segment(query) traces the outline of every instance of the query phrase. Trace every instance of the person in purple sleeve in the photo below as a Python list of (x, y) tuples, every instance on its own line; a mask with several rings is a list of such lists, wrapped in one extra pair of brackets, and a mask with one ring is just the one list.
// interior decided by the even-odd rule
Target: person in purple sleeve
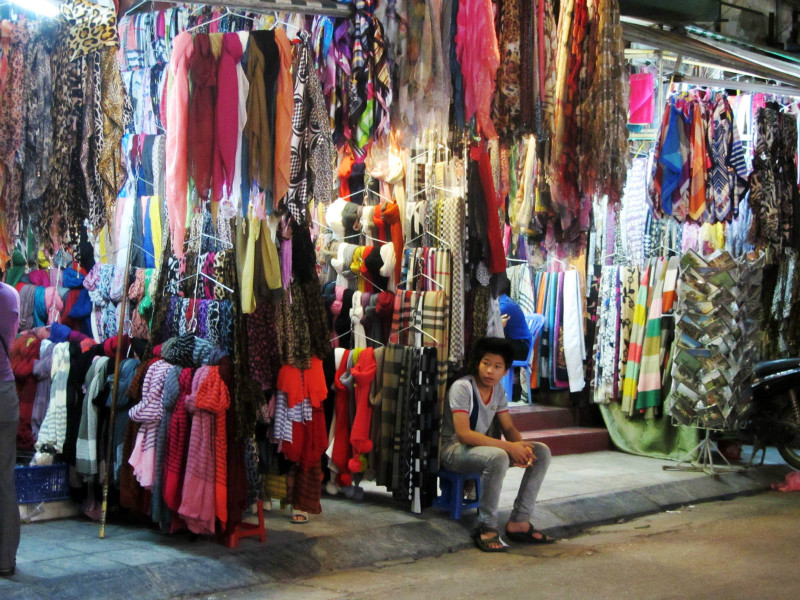
[(19, 324), (19, 296), (16, 288), (0, 282), (0, 577), (9, 577), (15, 575), (16, 554), (20, 538), (20, 520), (15, 488), (14, 473), (16, 458), (16, 439), (19, 416), (19, 407), (14, 375), (12, 370), (9, 352), (16, 335)]

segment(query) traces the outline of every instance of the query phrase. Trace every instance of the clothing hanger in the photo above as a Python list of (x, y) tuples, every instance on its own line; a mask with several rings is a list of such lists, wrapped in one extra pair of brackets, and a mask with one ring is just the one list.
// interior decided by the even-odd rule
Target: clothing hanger
[(393, 202), (393, 200), (383, 195), (376, 191), (371, 188), (367, 188), (368, 192), (371, 193), (388, 202)]
[(345, 196), (341, 196), (337, 197), (337, 200), (340, 199), (344, 200), (351, 197), (356, 196), (360, 194), (364, 195), (364, 190), (359, 190), (361, 191), (354, 192)]
[(200, 276), (204, 277), (208, 279), (231, 293), (234, 293), (234, 290), (219, 281), (215, 278), (209, 275), (202, 271), (199, 271), (195, 273), (178, 280), (178, 283)]
[(217, 17), (196, 25), (185, 30), (187, 32), (189, 32), (200, 28), (221, 20), (227, 17), (232, 16), (240, 17), (254, 21), (254, 19), (246, 15), (241, 14), (231, 11), (227, 8), (224, 8), (224, 12)]
[(443, 249), (450, 249), (450, 244), (435, 234), (426, 231), (405, 242), (407, 246), (408, 245), (423, 237), (427, 235), (439, 241), (443, 245)]
[(367, 334), (362, 334), (363, 337), (367, 340), (379, 345), (380, 346), (385, 346), (385, 344), (384, 343), (374, 339), (369, 336), (365, 335)]
[(318, 221), (312, 218), (312, 222), (321, 228), (331, 233), (334, 233), (334, 230), (329, 227), (330, 226), (325, 225)]
[(156, 256), (139, 245), (134, 243), (135, 244), (132, 244), (134, 248), (138, 248), (139, 249), (146, 254), (151, 257), (155, 260), (157, 260)]
[(553, 262), (558, 263), (564, 266), (569, 270), (578, 270), (575, 266), (571, 264), (556, 258), (549, 258), (550, 262)]
[(234, 247), (232, 243), (226, 240), (221, 239), (203, 232), (202, 234), (201, 232), (202, 237), (204, 237), (209, 238), (224, 244), (227, 244), (229, 248), (233, 248)]
[(371, 241), (376, 242), (381, 245), (389, 243), (384, 240), (381, 240), (373, 237), (363, 232), (363, 230), (362, 229), (361, 233), (366, 239)]
[(128, 16), (142, 6), (146, 4), (151, 4), (151, 11), (153, 8), (153, 4), (154, 4), (153, 0), (142, 0), (142, 1), (129, 8), (124, 14), (124, 16)]
[[(413, 278), (415, 278), (418, 276), (428, 279), (443, 290), (444, 286), (440, 282), (423, 272), (414, 275)], [(412, 280), (412, 277), (409, 277), (396, 286), (399, 287), (408, 283)], [(404, 291), (410, 291), (409, 289)]]
[[(438, 339), (424, 331), (416, 325), (412, 324), (397, 331), (396, 334), (397, 335), (407, 330), (413, 330), (420, 333), (434, 341), (435, 345), (438, 347), (439, 343)], [(411, 312), (411, 316), (412, 320), (413, 320), (419, 311), (414, 308)]]

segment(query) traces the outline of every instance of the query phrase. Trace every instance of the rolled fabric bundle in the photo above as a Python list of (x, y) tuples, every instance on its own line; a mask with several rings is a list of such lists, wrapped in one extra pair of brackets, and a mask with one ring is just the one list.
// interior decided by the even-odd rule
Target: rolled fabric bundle
[(67, 267), (62, 274), (62, 286), (72, 289), (76, 289), (83, 288), (83, 284), (85, 277), (73, 269)]
[(24, 285), (19, 293), (20, 298), (19, 321), (19, 330), (24, 331), (30, 329), (34, 326), (34, 300), (37, 287), (33, 285)]

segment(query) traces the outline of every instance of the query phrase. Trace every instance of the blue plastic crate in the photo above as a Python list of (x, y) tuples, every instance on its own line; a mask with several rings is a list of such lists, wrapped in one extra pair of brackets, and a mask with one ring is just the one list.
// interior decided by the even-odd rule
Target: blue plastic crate
[(55, 464), (46, 466), (19, 466), (15, 468), (15, 484), (18, 504), (24, 504), (69, 499), (68, 464)]

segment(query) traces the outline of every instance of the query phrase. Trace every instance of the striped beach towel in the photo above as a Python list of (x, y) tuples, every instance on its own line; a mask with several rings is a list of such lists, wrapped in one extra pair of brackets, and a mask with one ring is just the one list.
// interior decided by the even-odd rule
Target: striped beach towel
[(632, 415), (636, 400), (638, 380), (644, 341), (647, 314), (648, 284), (650, 276), (650, 265), (642, 273), (631, 326), (631, 332), (622, 390), (622, 410), (625, 414)]

